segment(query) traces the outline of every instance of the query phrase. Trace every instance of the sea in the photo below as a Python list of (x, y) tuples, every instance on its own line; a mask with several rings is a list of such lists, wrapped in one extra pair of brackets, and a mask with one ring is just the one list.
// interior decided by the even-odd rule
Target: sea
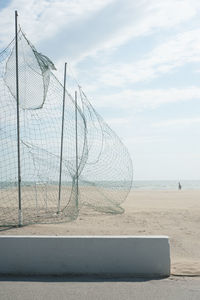
[[(178, 190), (178, 185), (179, 181), (177, 180), (133, 180), (132, 189), (137, 190)], [(194, 190), (199, 189), (200, 191), (200, 180), (181, 180), (180, 183), (183, 190)]]
[[(132, 190), (178, 190), (178, 185), (179, 181), (177, 180), (133, 180), (132, 185)], [(80, 183), (79, 181), (79, 186), (93, 186), (108, 188), (108, 190), (111, 186), (115, 189), (122, 189), (125, 187), (129, 188), (130, 186), (130, 182), (120, 181), (107, 181), (85, 182), (81, 181)], [(180, 180), (180, 185), (181, 183), (182, 190), (200, 190), (200, 180)], [(37, 182), (37, 183), (29, 181), (23, 181), (22, 183), (22, 187), (25, 186), (33, 186), (42, 184), (45, 185), (54, 185), (58, 186), (58, 182), (54, 181), (46, 183), (44, 182)], [(17, 182), (0, 182), (0, 190), (3, 189), (7, 189), (11, 187), (17, 187)], [(64, 186), (72, 186), (72, 182), (62, 182), (63, 187)]]

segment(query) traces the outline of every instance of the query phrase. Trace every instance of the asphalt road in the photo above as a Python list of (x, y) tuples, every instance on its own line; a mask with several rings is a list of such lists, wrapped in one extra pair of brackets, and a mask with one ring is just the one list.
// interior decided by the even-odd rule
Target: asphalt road
[(106, 299), (125, 300), (132, 299), (143, 300), (160, 300), (164, 299), (199, 300), (200, 298), (200, 278), (172, 277), (165, 279), (156, 280), (142, 279), (124, 279), (92, 278), (76, 277), (72, 278), (66, 277), (0, 277), (0, 299), (30, 300), (34, 299), (35, 300), (45, 299), (50, 300), (61, 299), (74, 300), (102, 300)]

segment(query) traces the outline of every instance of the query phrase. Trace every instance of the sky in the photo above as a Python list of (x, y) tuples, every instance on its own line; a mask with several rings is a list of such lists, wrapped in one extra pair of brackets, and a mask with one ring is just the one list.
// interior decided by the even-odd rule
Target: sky
[(30, 41), (34, 44), (38, 51), (46, 55), (53, 61), (57, 68), (55, 75), (62, 81), (64, 64), (68, 62), (69, 70), (79, 83), (94, 107), (117, 134), (126, 146), (132, 158), (134, 174), (133, 180), (175, 180), (200, 179), (200, 7), (200, 0), (64, 0), (0, 0), (0, 51), (14, 38), (14, 10), (18, 11), (20, 25)]

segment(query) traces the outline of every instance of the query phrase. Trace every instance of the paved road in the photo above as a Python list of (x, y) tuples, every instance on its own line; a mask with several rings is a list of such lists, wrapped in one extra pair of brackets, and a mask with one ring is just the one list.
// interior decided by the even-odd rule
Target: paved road
[(157, 280), (133, 279), (115, 279), (85, 278), (49, 277), (0, 277), (0, 299), (28, 300), (38, 300), (42, 299), (53, 300), (57, 299), (78, 300), (102, 300), (106, 299), (125, 300), (133, 299), (142, 300), (166, 300), (164, 299), (177, 300), (200, 300), (200, 278), (182, 278), (172, 277), (167, 279)]

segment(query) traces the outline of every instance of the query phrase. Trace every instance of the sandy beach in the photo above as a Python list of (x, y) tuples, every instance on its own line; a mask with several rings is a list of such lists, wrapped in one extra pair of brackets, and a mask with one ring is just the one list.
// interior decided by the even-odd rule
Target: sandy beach
[(140, 190), (131, 192), (127, 199), (122, 205), (125, 210), (125, 214), (113, 215), (99, 213), (82, 209), (77, 219), (72, 222), (57, 224), (40, 224), (30, 225), (20, 228), (14, 228), (10, 229), (0, 228), (0, 235), (168, 235), (170, 239), (171, 255), (171, 270), (172, 274), (177, 274), (200, 275), (200, 194), (200, 190), (164, 191), (144, 191)]

